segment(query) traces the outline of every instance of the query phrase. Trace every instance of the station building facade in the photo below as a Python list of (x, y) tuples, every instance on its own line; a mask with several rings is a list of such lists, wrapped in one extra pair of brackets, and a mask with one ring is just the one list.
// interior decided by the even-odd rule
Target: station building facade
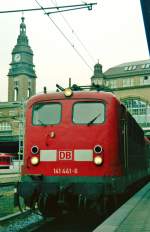
[(141, 126), (144, 130), (146, 135), (150, 136), (150, 59), (147, 60), (131, 62), (124, 63), (113, 67), (109, 69), (103, 73), (102, 70), (102, 65), (98, 63), (94, 66), (94, 74), (91, 78), (91, 83), (93, 84), (105, 86), (110, 88), (117, 97), (126, 105), (130, 112), (136, 120)]

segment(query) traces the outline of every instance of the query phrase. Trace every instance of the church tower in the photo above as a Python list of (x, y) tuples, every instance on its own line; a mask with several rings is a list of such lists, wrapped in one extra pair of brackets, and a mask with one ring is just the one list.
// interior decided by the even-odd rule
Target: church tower
[(24, 17), (22, 17), (21, 20), (20, 29), (20, 33), (17, 39), (17, 43), (12, 52), (12, 60), (10, 66), (11, 66), (9, 70), (8, 77), (8, 101), (10, 102), (19, 101), (23, 101), (28, 98), (35, 94), (36, 90), (36, 76), (34, 68), (35, 67), (33, 63), (33, 53), (28, 43), (28, 38), (26, 34), (26, 26), (24, 22)]

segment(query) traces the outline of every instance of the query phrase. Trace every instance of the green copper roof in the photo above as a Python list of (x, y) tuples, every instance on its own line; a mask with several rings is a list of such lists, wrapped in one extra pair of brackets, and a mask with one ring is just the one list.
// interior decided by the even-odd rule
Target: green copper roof
[(123, 77), (127, 76), (138, 75), (139, 73), (144, 75), (150, 73), (150, 59), (147, 60), (131, 62), (124, 63), (113, 67), (109, 69), (104, 73), (106, 79), (107, 78), (118, 77), (125, 76)]
[[(24, 22), (24, 17), (22, 17), (21, 20), (20, 29), (20, 33), (17, 39), (17, 43), (13, 49), (12, 54), (12, 58), (11, 67), (9, 71), (8, 76), (12, 76), (11, 77), (23, 74), (27, 75), (31, 77), (36, 77), (33, 61), (33, 52), (28, 42), (28, 38), (26, 34), (26, 26)], [(20, 55), (19, 60), (15, 60), (15, 55)]]
[(14, 48), (12, 54), (21, 52), (25, 52), (31, 54), (33, 54), (33, 52), (28, 43), (28, 39), (26, 33), (26, 26), (24, 22), (24, 17), (21, 18), (22, 21), (20, 25), (20, 33), (17, 39), (17, 44)]

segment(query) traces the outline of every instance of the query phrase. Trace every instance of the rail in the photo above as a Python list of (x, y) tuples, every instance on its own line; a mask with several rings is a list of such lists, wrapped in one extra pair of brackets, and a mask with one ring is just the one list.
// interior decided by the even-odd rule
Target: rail
[(0, 231), (3, 232), (8, 232), (13, 231), (17, 232), (24, 231), (30, 231), (30, 228), (35, 228), (35, 224), (37, 229), (39, 225), (39, 224), (44, 223), (44, 221), (43, 217), (36, 214), (35, 214), (29, 210), (25, 211), (27, 212), (20, 213), (20, 212), (13, 214), (10, 215), (2, 218), (0, 218)]

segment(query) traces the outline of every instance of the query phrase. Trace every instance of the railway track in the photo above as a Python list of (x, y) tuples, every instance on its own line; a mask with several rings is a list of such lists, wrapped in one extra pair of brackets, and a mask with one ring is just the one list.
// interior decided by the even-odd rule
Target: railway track
[[(102, 223), (102, 221), (106, 219), (110, 214), (105, 217), (105, 218), (97, 220), (96, 221), (93, 213), (93, 215), (86, 212), (85, 212), (81, 215), (82, 214), (78, 212), (74, 213), (70, 213), (64, 212), (64, 213), (61, 217), (57, 218), (50, 218), (49, 220), (45, 220), (41, 215), (38, 215), (28, 210), (22, 213), (16, 213), (6, 217), (2, 218), (0, 218), (0, 232), (42, 232), (40, 231), (49, 232), (49, 231), (56, 232), (81, 232), (79, 231), (85, 232), (83, 231), (89, 232), (93, 231), (98, 225)], [(14, 183), (5, 183), (3, 186), (4, 188), (11, 185), (11, 184), (14, 185)], [(129, 198), (132, 194), (128, 197)], [(135, 187), (134, 190), (136, 189)], [(125, 201), (127, 200), (126, 198)]]
[(21, 213), (20, 212), (15, 214), (10, 215), (6, 217), (0, 218), (0, 231), (3, 232), (19, 232), (24, 231), (22, 232), (29, 231), (28, 229), (33, 228), (34, 228), (35, 225), (38, 226), (44, 223), (43, 217), (32, 212), (28, 210), (28, 211)]
[(106, 218), (100, 219), (95, 219), (94, 215), (89, 214), (85, 213), (84, 216), (82, 213), (82, 215), (78, 213), (71, 213), (63, 215), (61, 218), (56, 218), (50, 221), (45, 221), (45, 223), (38, 228), (34, 229), (28, 232), (42, 232), (40, 231), (48, 232), (52, 231), (53, 232), (92, 232), (97, 226), (103, 222)]
[[(129, 199), (133, 196), (134, 193), (141, 189), (144, 184), (143, 185), (134, 187), (134, 192), (132, 188), (132, 190), (123, 200), (115, 209), (113, 209), (109, 212), (102, 218), (96, 219), (95, 214), (85, 212), (81, 214), (79, 211), (75, 213), (66, 213), (62, 215), (62, 216), (58, 218), (54, 218), (48, 221), (44, 221), (44, 223), (42, 224), (36, 225), (35, 227), (31, 227), (30, 230), (27, 231), (29, 232), (42, 232), (40, 231), (48, 232), (52, 231), (53, 232), (91, 232), (105, 220), (113, 213), (123, 204)], [(28, 232), (26, 231), (24, 231), (24, 232)]]

